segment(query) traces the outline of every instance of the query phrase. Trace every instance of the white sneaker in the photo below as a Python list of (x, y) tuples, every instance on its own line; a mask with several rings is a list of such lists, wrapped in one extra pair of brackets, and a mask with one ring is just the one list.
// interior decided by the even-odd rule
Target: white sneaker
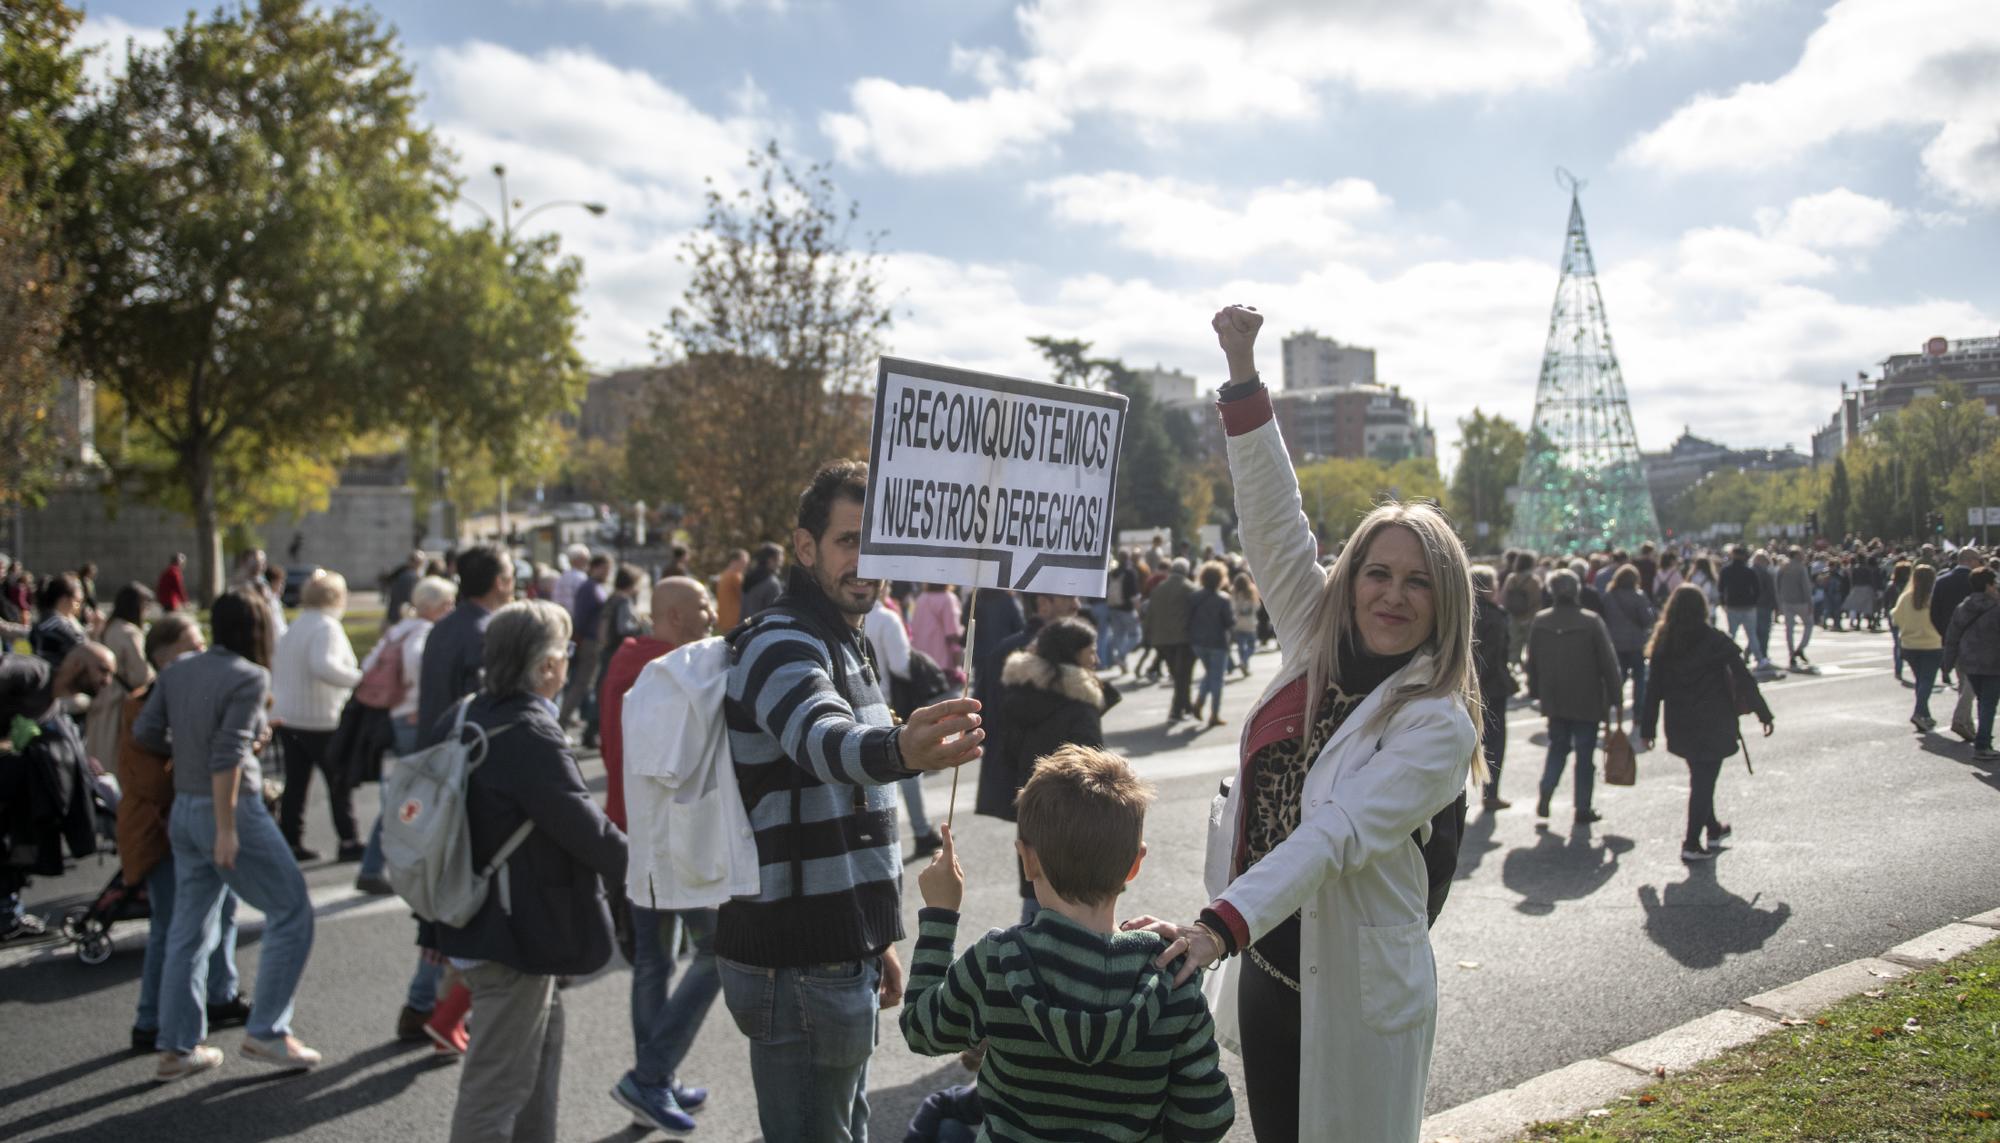
[(224, 1061), (224, 1053), (219, 1049), (206, 1045), (199, 1045), (186, 1054), (170, 1051), (159, 1053), (159, 1061), (153, 1081), (160, 1083), (171, 1083), (202, 1072), (219, 1068)]
[(304, 1071), (314, 1069), (321, 1061), (321, 1054), (305, 1045), (292, 1036), (268, 1039), (245, 1036), (239, 1053), (246, 1059), (285, 1070)]

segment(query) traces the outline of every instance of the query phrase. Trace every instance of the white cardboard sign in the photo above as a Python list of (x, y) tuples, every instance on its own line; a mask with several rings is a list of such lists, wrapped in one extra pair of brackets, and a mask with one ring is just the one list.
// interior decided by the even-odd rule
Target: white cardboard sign
[(859, 574), (868, 577), (1089, 596), (1102, 596), (1112, 544), (1115, 487), (1127, 405), (1125, 396), (885, 357), (880, 361)]

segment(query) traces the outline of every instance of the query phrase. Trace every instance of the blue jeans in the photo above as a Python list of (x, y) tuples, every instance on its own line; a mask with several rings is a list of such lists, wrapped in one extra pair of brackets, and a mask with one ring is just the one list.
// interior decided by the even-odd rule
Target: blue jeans
[(1104, 615), (1104, 620), (1099, 629), (1099, 655), (1100, 665), (1107, 668), (1125, 666), (1129, 653), (1140, 644), (1136, 612), (1112, 608), (1106, 605)]
[[(385, 876), (385, 859), (382, 849), (382, 816), (380, 811), (370, 832), (357, 874), (361, 877), (378, 878)], [(417, 726), (414, 716), (407, 720), (392, 720), (395, 753), (398, 757), (416, 752)]]
[[(631, 908), (635, 944), (631, 988), (631, 1014), (635, 1045), (634, 1079), (643, 1086), (662, 1087), (674, 1081), (679, 1063), (685, 1058), (721, 986), (711, 942), (717, 918), (715, 910), (656, 911), (634, 904)], [(694, 945), (693, 957), (678, 989), (669, 989), (675, 969), (678, 944), (676, 923), (686, 926)]]
[(247, 1031), (253, 1038), (268, 1039), (289, 1035), (296, 993), (313, 944), (314, 917), (305, 882), (289, 846), (258, 796), (239, 795), (235, 812), (239, 851), (232, 870), (214, 865), (215, 815), (212, 797), (179, 795), (168, 826), (177, 871), (175, 913), (168, 939), (161, 991), (159, 1049), (188, 1053), (205, 1039), (208, 961), (221, 937), (221, 914), (230, 890), (265, 914), (257, 979)]
[(1974, 747), (1979, 751), (1991, 751), (1993, 742), (1992, 735), (1996, 705), (2000, 705), (2000, 675), (1968, 675), (1975, 691), (1977, 719)]
[(773, 969), (754, 967), (718, 957), (725, 1001), (738, 1027), (750, 1041), (752, 1075), (762, 1132), (768, 1140), (810, 1140), (816, 1143), (865, 1142), (868, 1128), (867, 1072), (876, 1041), (881, 968), (879, 959)]
[[(169, 933), (175, 912), (176, 866), (170, 853), (162, 857), (145, 878), (152, 914), (143, 963), (140, 995), (133, 1027), (142, 1030), (159, 1028), (159, 997)], [(219, 916), (220, 936), (208, 963), (206, 1002), (211, 1005), (226, 1002), (236, 997), (240, 980), (235, 958), (237, 943), (236, 896), (227, 892)]]
[(1249, 669), (1251, 657), (1257, 648), (1257, 638), (1255, 632), (1243, 632), (1239, 631), (1234, 633), (1234, 639), (1239, 660), (1239, 665), (1246, 673)]
[(1910, 666), (1915, 677), (1915, 702), (1912, 717), (1930, 719), (1929, 701), (1942, 660), (1943, 652), (1939, 650), (1902, 650), (1903, 660)]
[(1548, 719), (1549, 742), (1540, 792), (1544, 800), (1552, 796), (1561, 778), (1566, 761), (1573, 750), (1575, 755), (1574, 808), (1578, 815), (1590, 810), (1594, 785), (1594, 754), (1597, 738), (1598, 723), (1594, 720), (1569, 719), (1552, 717)]
[(406, 1005), (414, 1010), (427, 1013), (434, 1010), (438, 1002), (438, 992), (442, 977), (442, 965), (432, 963), (420, 954), (417, 965), (407, 989)]
[(1195, 699), (1192, 712), (1198, 717), (1204, 700), (1212, 698), (1211, 716), (1219, 719), (1223, 688), (1229, 669), (1229, 651), (1227, 647), (1197, 648), (1195, 653), (1205, 669)]
[(1756, 611), (1754, 607), (1749, 608), (1729, 607), (1723, 609), (1726, 616), (1728, 631), (1732, 641), (1736, 641), (1739, 630), (1744, 634), (1743, 648), (1754, 653), (1756, 645)]
[(912, 837), (923, 837), (933, 832), (925, 809), (920, 776), (912, 776), (898, 782), (911, 826)]
[(1758, 607), (1756, 611), (1755, 633), (1756, 637), (1756, 655), (1760, 664), (1769, 661), (1769, 646), (1775, 618), (1775, 607)]
[(1630, 652), (1616, 652), (1622, 675), (1630, 679), (1632, 684), (1632, 695), (1630, 708), (1631, 720), (1636, 723), (1642, 715), (1645, 702), (1648, 673), (1648, 665), (1644, 649)]

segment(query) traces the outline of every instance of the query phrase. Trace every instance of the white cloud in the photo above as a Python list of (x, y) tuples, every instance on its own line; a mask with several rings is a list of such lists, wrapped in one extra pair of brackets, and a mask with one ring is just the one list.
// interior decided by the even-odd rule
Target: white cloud
[(953, 66), (986, 89), (967, 98), (872, 77), (852, 85), (850, 111), (822, 116), (821, 128), (849, 161), (872, 157), (892, 170), (914, 173), (973, 168), (1063, 135), (1078, 116), (1101, 113), (1130, 124), (1149, 137), (1176, 125), (1308, 119), (1319, 112), (1323, 89), (1334, 87), (1419, 98), (1491, 94), (1552, 85), (1592, 61), (1594, 46), (1577, 0), (1415, 0), (1342, 5), (1264, 0), (1031, 0), (1015, 12), (1028, 51), (1016, 61), (987, 48), (953, 48)]
[(1029, 194), (1049, 202), (1056, 218), (1065, 222), (1112, 228), (1122, 246), (1164, 259), (1223, 264), (1278, 260), (1288, 263), (1383, 251), (1384, 240), (1361, 232), (1355, 223), (1372, 221), (1387, 212), (1391, 201), (1370, 181), (1353, 177), (1322, 185), (1290, 182), (1232, 197), (1213, 185), (1118, 172), (1066, 176), (1030, 185)]
[(1885, 200), (1862, 195), (1843, 187), (1827, 192), (1795, 199), (1783, 212), (1768, 209), (1757, 212), (1758, 225), (1766, 235), (1776, 240), (1817, 250), (1870, 248), (1880, 244), (1906, 221), (1906, 213)]
[(141, 51), (163, 47), (168, 42), (165, 28), (134, 25), (114, 15), (89, 13), (78, 27), (74, 40), (74, 47), (92, 50), (85, 64), (85, 78), (92, 86), (101, 87), (124, 73), (128, 51)]
[(1808, 40), (1796, 65), (1775, 81), (1742, 84), (1727, 94), (1701, 94), (1625, 148), (1623, 159), (1664, 171), (1759, 170), (1790, 163), (1842, 135), (1928, 134), (1921, 158), (1926, 174), (1943, 193), (1967, 205), (2000, 206), (2000, 23), (1991, 0), (1838, 0)]
[(1068, 117), (1035, 94), (1024, 89), (996, 88), (976, 98), (957, 100), (932, 89), (902, 85), (886, 79), (863, 78), (850, 87), (851, 112), (824, 112), (820, 124), (842, 162), (861, 164), (872, 159), (898, 174), (924, 174), (980, 167), (997, 158), (1020, 153), (1069, 128)]
[(1623, 45), (1616, 55), (1620, 63), (1634, 64), (1647, 58), (1655, 46), (1682, 47), (1713, 39), (1739, 26), (1748, 9), (1766, 0), (1589, 0), (1588, 16), (1594, 28), (1601, 31), (1613, 45)]

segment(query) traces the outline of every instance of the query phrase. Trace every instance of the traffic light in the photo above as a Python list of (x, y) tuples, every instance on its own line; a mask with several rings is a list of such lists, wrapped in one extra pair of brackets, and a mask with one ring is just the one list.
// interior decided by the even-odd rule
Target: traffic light
[(1819, 513), (1816, 511), (1809, 511), (1807, 523), (1809, 537), (1820, 535)]
[(1943, 513), (1939, 512), (1933, 512), (1929, 514), (1929, 519), (1934, 533), (1942, 535), (1945, 529), (1945, 518)]

